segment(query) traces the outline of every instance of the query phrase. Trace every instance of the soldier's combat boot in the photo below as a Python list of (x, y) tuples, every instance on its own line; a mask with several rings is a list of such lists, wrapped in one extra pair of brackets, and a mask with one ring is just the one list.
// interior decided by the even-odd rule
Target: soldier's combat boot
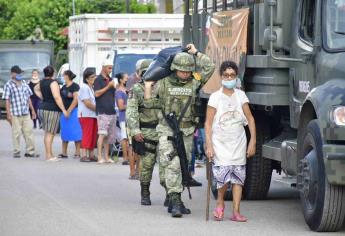
[(171, 213), (170, 211), (172, 217), (182, 217), (181, 205), (181, 201), (180, 201), (178, 193), (173, 193), (169, 194), (169, 208), (171, 205)]
[(192, 187), (198, 187), (203, 185), (201, 184), (203, 183), (199, 182), (193, 178), (192, 177), (189, 183), (189, 186)]
[(141, 183), (141, 205), (151, 205), (150, 194), (149, 188), (150, 184), (151, 183)]
[[(191, 214), (191, 210), (185, 207), (185, 206), (182, 200), (181, 199), (181, 193), (177, 193), (179, 198), (180, 206), (181, 208), (180, 209), (182, 214)], [(168, 212), (171, 213), (172, 213), (172, 206), (173, 208), (171, 201), (169, 201), (168, 208)]]
[(179, 198), (181, 202), (181, 208), (182, 214), (191, 214), (191, 210), (185, 207), (185, 206), (181, 198), (181, 193), (179, 193)]

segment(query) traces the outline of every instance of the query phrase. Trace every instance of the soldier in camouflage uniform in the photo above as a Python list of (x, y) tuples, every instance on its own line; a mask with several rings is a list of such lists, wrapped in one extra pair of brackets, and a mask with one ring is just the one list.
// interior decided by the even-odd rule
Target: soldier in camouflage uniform
[[(158, 134), (156, 131), (156, 127), (158, 123), (157, 113), (161, 111), (157, 109), (148, 109), (143, 107), (144, 93), (144, 83), (141, 81), (135, 84), (130, 92), (126, 112), (126, 117), (130, 135), (133, 141), (133, 148), (135, 149), (138, 142), (143, 144), (143, 152), (140, 156), (140, 174), (141, 196), (141, 205), (151, 205), (149, 188), (156, 159), (156, 148), (158, 144)], [(140, 79), (149, 66), (152, 60), (147, 59), (140, 62), (138, 74)]]
[[(190, 43), (188, 53), (178, 53), (174, 58), (170, 69), (175, 72), (171, 75), (157, 82), (158, 98), (152, 97), (152, 84), (155, 82), (149, 81), (145, 81), (145, 107), (150, 108), (156, 108), (160, 107), (163, 113), (159, 113), (159, 122), (157, 129), (159, 136), (159, 155), (161, 180), (165, 179), (165, 183), (169, 196), (169, 203), (168, 212), (174, 217), (180, 217), (184, 214), (189, 214), (192, 212), (185, 207), (181, 199), (181, 194), (183, 190), (180, 163), (179, 159), (175, 152), (171, 141), (167, 139), (174, 134), (166, 122), (163, 116), (175, 111), (178, 119), (189, 99), (191, 101), (179, 125), (180, 128), (184, 135), (184, 142), (188, 160), (191, 161), (191, 153), (193, 141), (193, 135), (196, 123), (195, 99), (199, 88), (204, 85), (213, 73), (215, 68), (214, 64), (209, 57), (197, 51), (194, 45)], [(201, 70), (199, 76), (192, 74), (197, 67)]]

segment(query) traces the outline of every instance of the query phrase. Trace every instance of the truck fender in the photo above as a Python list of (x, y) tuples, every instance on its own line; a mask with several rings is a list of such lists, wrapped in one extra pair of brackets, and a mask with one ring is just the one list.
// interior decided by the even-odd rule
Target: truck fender
[(339, 140), (340, 137), (345, 137), (344, 129), (336, 126), (332, 119), (332, 113), (335, 107), (341, 105), (345, 105), (345, 79), (332, 79), (321, 85), (312, 89), (307, 96), (304, 103), (302, 107), (300, 118), (299, 126), (299, 130), (305, 129), (310, 120), (318, 118), (317, 119), (320, 129), (321, 135), (323, 140)]
[[(345, 127), (339, 127), (333, 122), (332, 115), (334, 108), (340, 105), (345, 105), (345, 79), (333, 79), (315, 88), (308, 94), (302, 107), (298, 129), (297, 144), (297, 151), (298, 163), (303, 157), (303, 138), (307, 128), (308, 124), (311, 120), (316, 119), (320, 130), (324, 160), (325, 161), (326, 173), (330, 183), (338, 183), (342, 181), (334, 181), (334, 176), (332, 170), (337, 168), (342, 170), (338, 173), (343, 173), (343, 166), (338, 163), (340, 161), (328, 161), (326, 157), (329, 153), (334, 152), (333, 144), (339, 144), (345, 140)], [(337, 152), (345, 153), (341, 150), (337, 150)], [(331, 146), (331, 152), (328, 150)], [(339, 145), (335, 145), (336, 146), (340, 147)]]

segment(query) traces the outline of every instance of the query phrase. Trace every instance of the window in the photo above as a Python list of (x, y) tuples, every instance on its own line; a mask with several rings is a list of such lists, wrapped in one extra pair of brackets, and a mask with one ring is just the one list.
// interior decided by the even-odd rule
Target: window
[(135, 66), (137, 61), (141, 59), (152, 59), (157, 55), (155, 54), (117, 54), (115, 58), (115, 65), (113, 71), (114, 69), (114, 75), (121, 72), (125, 72), (129, 74), (129, 75), (135, 72)]
[(43, 68), (50, 64), (50, 57), (48, 53), (41, 52), (27, 51), (11, 51), (9, 52), (0, 52), (0, 71), (10, 71), (10, 68), (14, 65), (18, 65), (24, 70), (29, 70), (38, 69), (42, 72)]
[(299, 33), (301, 38), (310, 43), (312, 43), (314, 38), (314, 32), (315, 12), (315, 0), (304, 0), (302, 3), (300, 19), (300, 24)]
[(345, 49), (345, 0), (327, 0), (324, 8), (323, 17), (323, 28), (325, 37), (326, 47), (328, 49), (337, 51)]

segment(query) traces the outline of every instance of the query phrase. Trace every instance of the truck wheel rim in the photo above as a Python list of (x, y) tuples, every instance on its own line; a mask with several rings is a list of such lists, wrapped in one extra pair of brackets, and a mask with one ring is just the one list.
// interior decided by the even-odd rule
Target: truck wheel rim
[(302, 187), (301, 191), (306, 203), (307, 209), (311, 210), (315, 209), (316, 205), (317, 196), (318, 190), (318, 182), (317, 175), (318, 169), (317, 158), (317, 154), (316, 152), (313, 148), (305, 157), (301, 162), (302, 162)]

